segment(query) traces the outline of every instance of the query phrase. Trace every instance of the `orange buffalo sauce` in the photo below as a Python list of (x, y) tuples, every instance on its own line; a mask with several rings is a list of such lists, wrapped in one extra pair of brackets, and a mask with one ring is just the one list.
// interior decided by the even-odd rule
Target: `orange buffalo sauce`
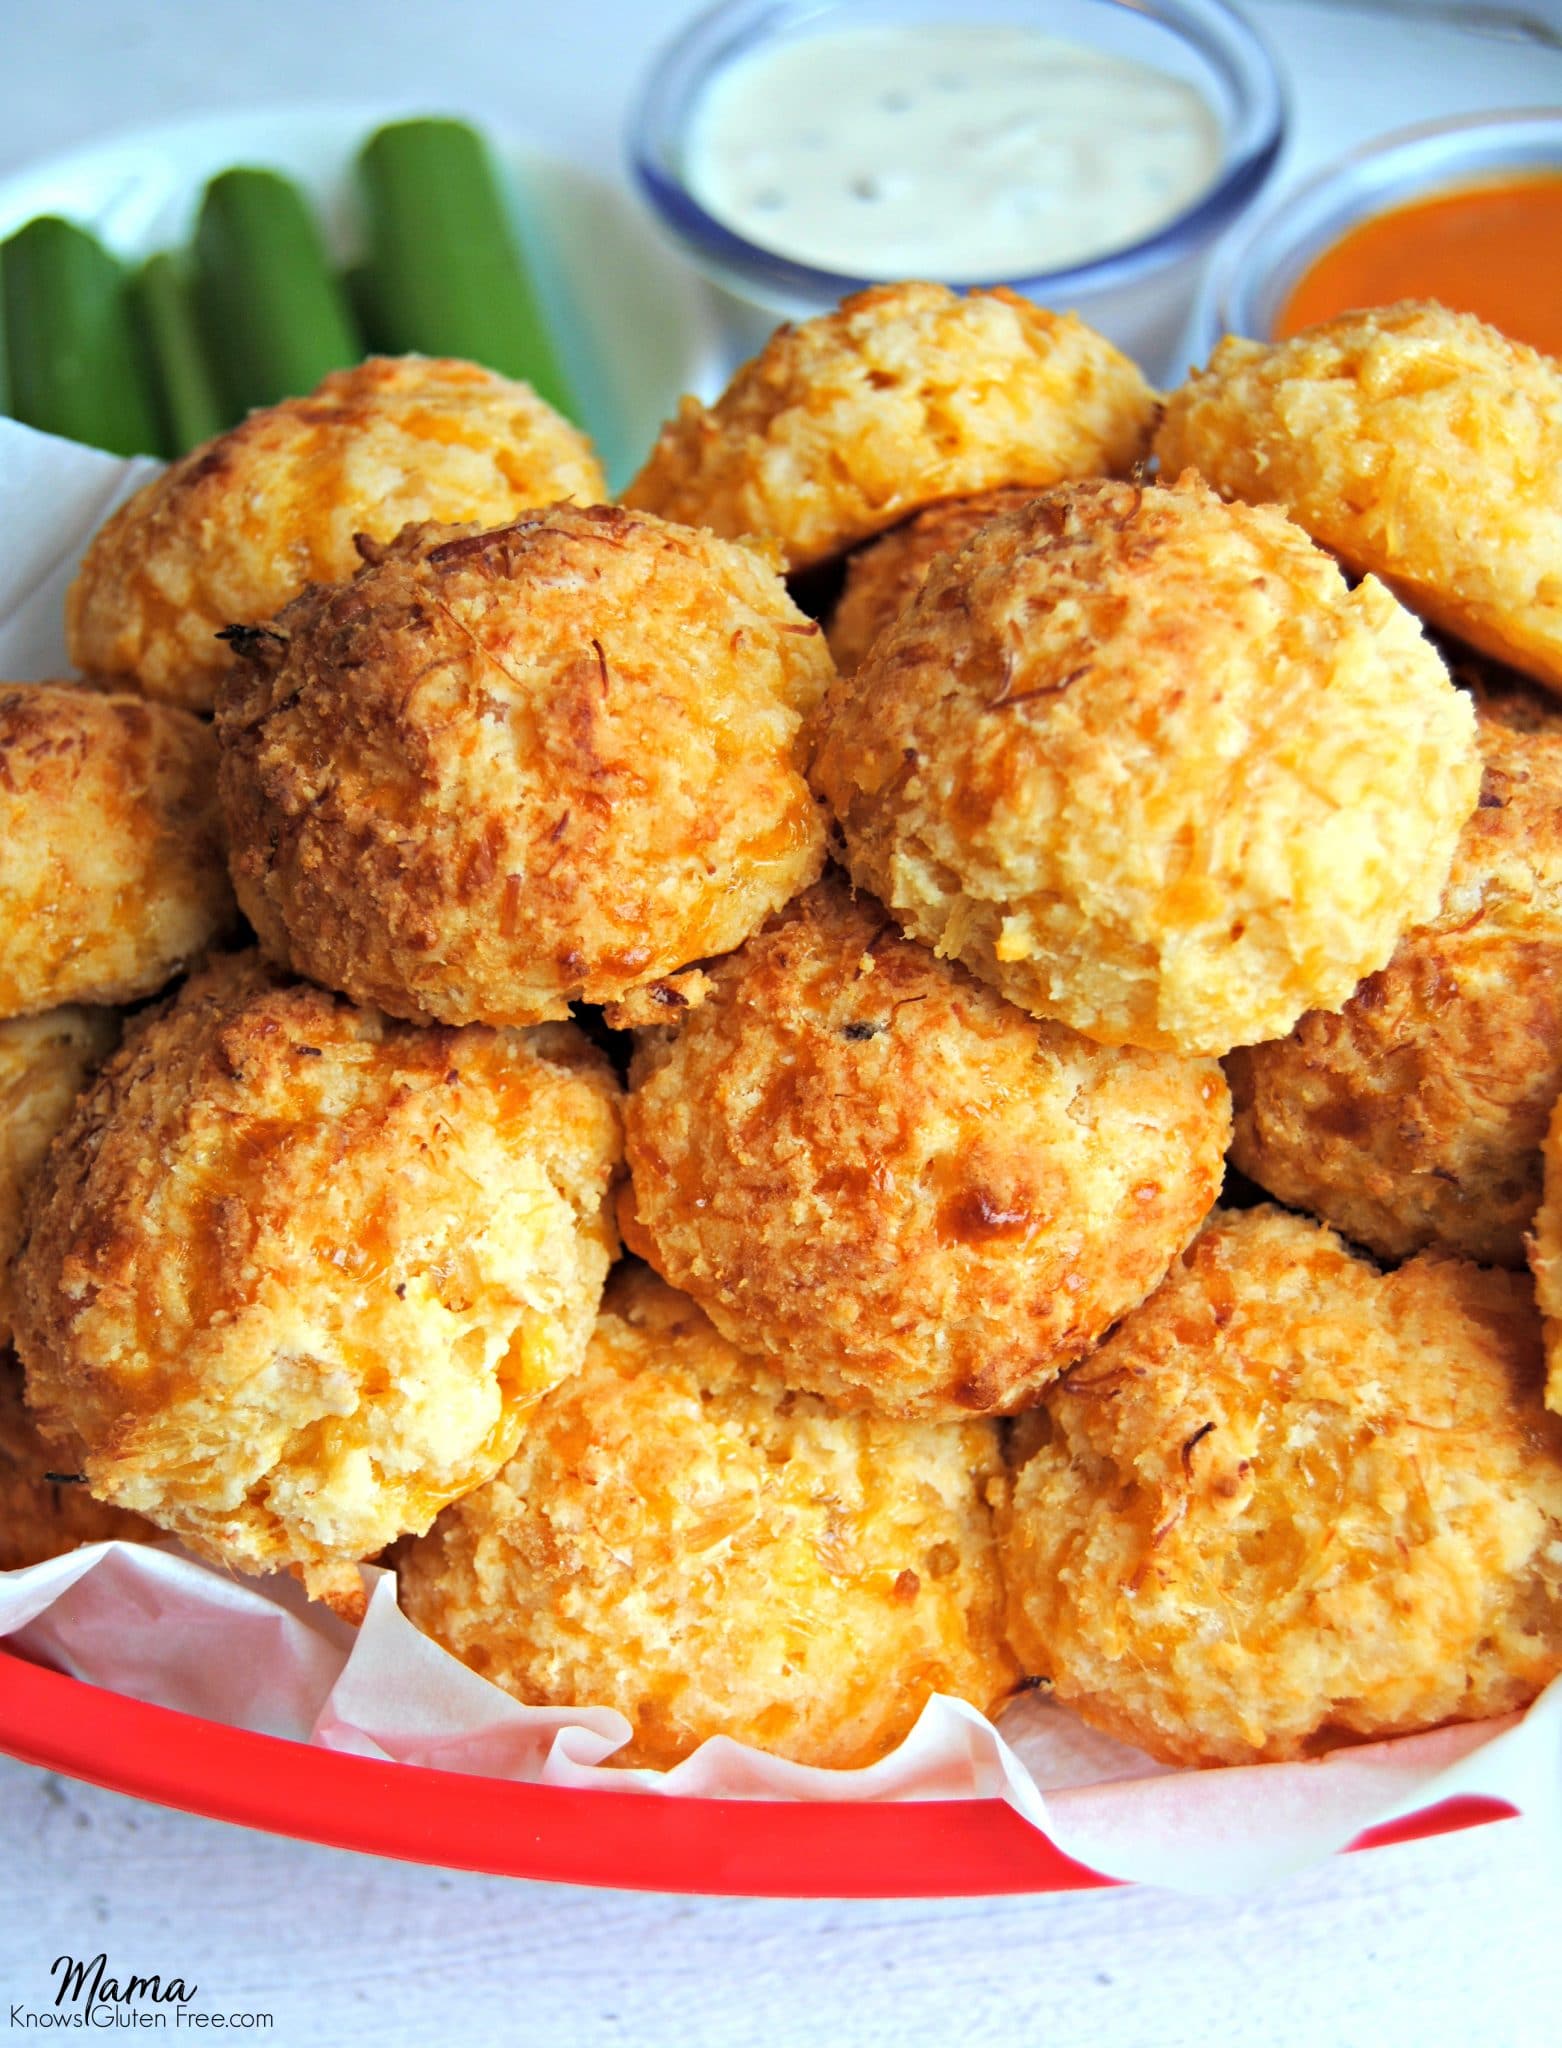
[(1282, 307), (1275, 329), (1278, 339), (1351, 309), (1411, 298), (1434, 298), (1452, 309), (1473, 313), (1510, 336), (1554, 356), (1562, 356), (1562, 171), (1482, 184), (1430, 196), (1368, 219), (1349, 231), (1305, 272)]

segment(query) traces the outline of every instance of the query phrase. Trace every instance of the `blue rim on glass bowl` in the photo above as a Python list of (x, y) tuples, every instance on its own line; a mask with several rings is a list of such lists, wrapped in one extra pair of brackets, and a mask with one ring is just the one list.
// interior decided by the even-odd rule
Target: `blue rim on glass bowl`
[(1145, 239), (1067, 268), (985, 280), (1062, 309), (1139, 282), (1180, 260), (1203, 252), (1256, 197), (1280, 152), (1286, 129), (1286, 100), (1278, 73), (1263, 39), (1222, 0), (766, 0), (727, 0), (691, 23), (656, 59), (631, 118), (628, 149), (634, 177), (660, 219), (710, 273), (740, 295), (783, 312), (817, 310), (880, 280), (817, 268), (767, 249), (727, 227), (698, 201), (685, 175), (684, 159), (691, 126), (705, 92), (722, 73), (768, 46), (849, 29), (969, 23), (1023, 25), (1169, 70), (1199, 88), (1221, 122), (1224, 153), (1213, 183), (1191, 205)]
[(1190, 356), (1201, 362), (1227, 332), (1267, 342), (1291, 292), (1311, 265), (1355, 225), (1418, 200), (1524, 171), (1549, 170), (1562, 174), (1562, 109), (1554, 106), (1487, 112), (1422, 123), (1377, 137), (1347, 153), (1258, 213), (1223, 246), (1207, 276), (1190, 334)]

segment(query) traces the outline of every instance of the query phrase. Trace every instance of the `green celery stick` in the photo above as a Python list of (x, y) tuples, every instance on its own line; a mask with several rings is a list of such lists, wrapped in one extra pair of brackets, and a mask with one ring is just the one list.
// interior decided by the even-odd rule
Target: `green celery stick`
[(374, 340), (380, 326), (375, 305), (373, 280), (367, 263), (361, 261), (346, 267), (341, 276), (341, 284), (360, 330), (372, 345), (377, 345)]
[(368, 214), (368, 300), (375, 314), (374, 345), (392, 353), (412, 351), (464, 358), (525, 381), (558, 409), (575, 416), (578, 407), (509, 217), (500, 181), (481, 135), (462, 122), (431, 118), (400, 122), (381, 129), (365, 145), (358, 163)]
[(194, 243), (195, 304), (229, 415), (237, 417), (252, 408), (309, 393), (328, 371), (358, 362), (365, 350), (345, 295), (328, 263), (318, 225), (304, 197), (290, 181), (269, 170), (238, 168), (220, 174), (206, 187)]
[(0, 248), (0, 289), (12, 415), (31, 426), (121, 455), (165, 453), (139, 341), (131, 316), (124, 268), (90, 233), (63, 219), (46, 215), (29, 222)]
[(14, 416), (10, 394), (10, 380), (5, 335), (4, 302), (4, 280), (3, 265), (0, 265), (0, 416)]
[(173, 454), (181, 455), (219, 434), (233, 419), (222, 402), (204, 347), (185, 278), (177, 258), (166, 252), (150, 258), (133, 280), (132, 303), (154, 371), (167, 445)]

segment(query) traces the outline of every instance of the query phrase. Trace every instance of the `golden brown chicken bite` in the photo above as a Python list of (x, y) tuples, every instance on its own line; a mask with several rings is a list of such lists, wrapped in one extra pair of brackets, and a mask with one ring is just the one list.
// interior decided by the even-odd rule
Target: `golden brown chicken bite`
[(1384, 1257), (1396, 1259), (1435, 1244), (1484, 1262), (1523, 1267), (1525, 1233), (1541, 1195), (1541, 1141), (1562, 1081), (1562, 707), (1546, 729), (1528, 731), (1483, 712), (1478, 725), (1485, 773), (1479, 805), (1465, 826), (1437, 916), (1405, 935), (1387, 967), (1363, 981), (1341, 1012), (1305, 1015), (1288, 1038), (1232, 1052), (1226, 1064), (1237, 1112), (1232, 1157), (1242, 1172), (1285, 1203), (1309, 1211)]
[(1253, 503), (1276, 502), (1351, 568), (1379, 576), (1427, 619), (1562, 690), (1562, 365), (1484, 324), (1429, 301), (1349, 313), (1273, 345), (1226, 338), (1207, 366), (1169, 398), (1155, 447), (1164, 470), (1193, 466), (1221, 491)]
[(881, 631), (901, 613), (923, 584), (934, 562), (947, 553), (955, 553), (998, 514), (1020, 508), (1036, 493), (1022, 486), (996, 489), (935, 504), (902, 525), (869, 541), (848, 558), (843, 589), (828, 623), (827, 635), (833, 660), (841, 676), (854, 674)]
[(1543, 1194), (1526, 1247), (1536, 1286), (1537, 1301), (1544, 1320), (1544, 1338), (1548, 1369), (1546, 1395), (1547, 1405), (1562, 1415), (1562, 1096), (1549, 1119), (1541, 1151)]
[(613, 1705), (633, 1723), (633, 1738), (614, 1764), (669, 1766), (718, 1733), (806, 1764), (847, 1768), (871, 1764), (905, 1737), (931, 1694), (949, 1693), (991, 1711), (1018, 1676), (1000, 1630), (1001, 1598), (984, 1489), (1000, 1468), (995, 1425), (973, 1421), (945, 1427), (839, 1414), (783, 1384), (720, 1337), (693, 1303), (642, 1270), (621, 1268), (611, 1286), (582, 1371), (540, 1404), (521, 1449), (494, 1481), (446, 1510), (428, 1536), (407, 1546), (398, 1570), (402, 1604), (413, 1621), (478, 1672), (529, 1704)]
[(722, 1331), (793, 1384), (845, 1406), (934, 1419), (1020, 1408), (1156, 1285), (1217, 1198), (1229, 1128), (1228, 1096), (1216, 1063), (1098, 1046), (1063, 1026), (1034, 1020), (961, 970), (900, 936), (885, 911), (832, 876), (709, 973), (709, 996), (674, 1020), (639, 1040), (625, 1115), (632, 1180), (619, 1209), (626, 1242), (703, 1306)]
[(163, 1007), (137, 1020), (70, 1119), (29, 1189), (25, 1243), (15, 1266), (16, 1345), (44, 1435), (77, 1441), (93, 1493), (158, 1523), (203, 1556), (247, 1572), (294, 1568), (312, 1593), (352, 1607), (359, 1590), (354, 1564), (486, 1479), (513, 1453), (538, 1398), (580, 1363), (615, 1242), (607, 1204), (620, 1144), (616, 1086), (600, 1056), (568, 1025), (523, 1034), (416, 1029), (277, 978), (252, 953), (218, 961)]
[(67, 1006), (44, 1015), (0, 1021), (0, 1350), (10, 1344), (12, 1328), (10, 1263), (21, 1237), (22, 1197), (27, 1184), (91, 1074), (115, 1047), (121, 1023), (113, 1011)]
[(269, 952), (314, 979), (403, 1017), (516, 1025), (565, 1016), (572, 1001), (611, 1002), (641, 983), (733, 946), (820, 872), (824, 829), (802, 771), (800, 728), (833, 672), (821, 632), (797, 610), (768, 561), (749, 549), (615, 508), (556, 505), (492, 533), (413, 528), (349, 584), (307, 592), (268, 630), (247, 636), (218, 700), (222, 790), (239, 899)]
[(1282, 1035), (1306, 1009), (1338, 1007), (1363, 975), (1384, 965), (1404, 929), (1433, 915), (1481, 778), (1472, 711), (1405, 610), (1371, 578), (1351, 591), (1333, 562), (1275, 510), (1225, 504), (1191, 475), (1168, 488), (1099, 481), (1061, 486), (987, 525), (960, 553), (941, 562), (856, 675), (833, 686), (819, 721), (813, 780), (840, 824), (853, 877), (881, 897), (908, 931), (970, 967), (1032, 1013), (1057, 1018), (1103, 1043), (1207, 1054)]
[(941, 285), (907, 282), (860, 291), (830, 313), (779, 329), (710, 409), (688, 397), (623, 497), (625, 503), (735, 538), (753, 532), (776, 540), (792, 572), (837, 555), (935, 501), (1014, 483), (1042, 487), (1068, 477), (1124, 472), (1147, 453), (1156, 415), (1156, 397), (1135, 365), (1073, 315), (1056, 316), (1003, 288), (958, 295)]
[(1156, 1293), (1055, 1389), (998, 1525), (1012, 1639), (1024, 1665), (1088, 1721), (1172, 1764), (1233, 1764), (1307, 1757), (1348, 1738), (1383, 1737), (1522, 1708), (1562, 1669), (1562, 1428), (1541, 1406), (1540, 1328), (1527, 1280), (1440, 1254), (1423, 1254), (1389, 1275), (1356, 1258), (1330, 1230), (1268, 1207), (1213, 1220)]
[(42, 1012), (70, 1002), (107, 1005), (129, 1002), (159, 990), (228, 928), (234, 917), (216, 789), (216, 746), (208, 727), (186, 712), (128, 695), (97, 692), (62, 683), (0, 685), (0, 1017)]
[(24, 1568), (95, 1541), (154, 1541), (159, 1533), (141, 1518), (96, 1500), (74, 1470), (69, 1452), (46, 1444), (25, 1404), (22, 1367), (10, 1350), (0, 1346), (0, 1572)]
[(525, 386), (467, 362), (415, 357), (373, 359), (328, 375), (311, 395), (265, 408), (174, 464), (126, 503), (95, 537), (67, 598), (66, 625), (70, 658), (86, 670), (120, 678), (149, 696), (205, 710), (228, 656), (216, 635), (227, 625), (265, 622), (311, 582), (344, 580), (359, 566), (358, 535), (388, 542), (408, 521), (433, 520), (498, 524), (529, 507), (566, 497), (594, 503), (606, 496), (605, 482), (586, 437)]

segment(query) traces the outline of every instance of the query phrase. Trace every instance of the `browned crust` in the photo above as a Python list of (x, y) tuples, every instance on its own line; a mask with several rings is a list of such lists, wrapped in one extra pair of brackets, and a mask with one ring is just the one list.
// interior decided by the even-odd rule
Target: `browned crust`
[(820, 632), (792, 605), (778, 576), (750, 550), (615, 508), (559, 505), (493, 532), (412, 528), (348, 584), (306, 593), (269, 631), (246, 636), (218, 698), (221, 780), (239, 898), (269, 952), (317, 980), (404, 1017), (517, 1024), (565, 1016), (572, 1001), (607, 1002), (733, 945), (820, 870), (824, 830), (801, 770), (799, 728), (833, 671)]
[(1277, 503), (1356, 571), (1376, 574), (1428, 620), (1562, 691), (1562, 503), (1554, 482), (1562, 463), (1562, 365), (1476, 319), (1434, 303), (1409, 301), (1343, 315), (1274, 345), (1227, 337), (1208, 366), (1168, 399), (1155, 450), (1164, 469), (1194, 466), (1221, 490), (1254, 503)]
[(227, 625), (263, 623), (312, 581), (337, 582), (357, 569), (359, 535), (383, 543), (411, 520), (470, 520), (496, 524), (535, 504), (566, 496), (593, 503), (606, 496), (605, 483), (586, 438), (526, 387), (471, 364), (442, 358), (375, 358), (329, 375), (312, 394), (260, 410), (169, 468), (129, 500), (96, 536), (67, 597), (66, 628), (72, 661), (160, 698), (205, 711), (227, 658), (217, 634)]
[(25, 1404), (22, 1369), (10, 1350), (0, 1349), (0, 1572), (21, 1569), (89, 1543), (110, 1540), (153, 1541), (159, 1533), (140, 1518), (96, 1500), (78, 1477), (69, 1450), (46, 1444)]
[(1521, 1277), (1432, 1253), (1382, 1275), (1322, 1226), (1267, 1208), (1214, 1218), (1157, 1292), (1047, 1398), (1050, 1431), (1033, 1445), (999, 1517), (1012, 1638), (1024, 1664), (1085, 1718), (1167, 1762), (1201, 1766), (1296, 1759), (1348, 1740), (1392, 1736), (1523, 1707), (1562, 1669), (1562, 1425), (1541, 1407), (1541, 1337), (1530, 1286)]
[(357, 1600), (356, 1563), (490, 1475), (514, 1449), (535, 1399), (580, 1361), (615, 1240), (607, 1207), (620, 1144), (615, 1086), (602, 1058), (568, 1025), (521, 1033), (415, 1029), (282, 979), (250, 953), (218, 961), (161, 1008), (142, 1015), (79, 1103), (31, 1185), (15, 1274), (16, 1340), (39, 1425), (51, 1440), (76, 1442), (94, 1494), (153, 1519), (202, 1555), (245, 1571), (299, 1568), (313, 1593)]
[(1308, 1009), (1342, 1005), (1361, 976), (1384, 965), (1405, 928), (1433, 914), (1480, 778), (1472, 712), (1407, 612), (1371, 578), (1352, 591), (1333, 562), (1274, 509), (1225, 504), (1192, 474), (1157, 488), (1103, 480), (1066, 484), (989, 523), (957, 554), (942, 560), (854, 677), (833, 684), (816, 725), (812, 779), (839, 822), (853, 878), (882, 898), (909, 932), (962, 962), (1034, 1014), (1055, 1017), (1103, 1043), (1207, 1054), (1281, 1035)]
[(111, 1011), (68, 1006), (43, 1015), (0, 1021), (0, 1348), (10, 1345), (12, 1326), (11, 1260), (20, 1240), (23, 1194), (57, 1132), (64, 1123), (90, 1074), (113, 1049), (119, 1037), (120, 1019)]
[(897, 618), (924, 583), (933, 564), (940, 556), (956, 552), (997, 515), (1020, 507), (1036, 494), (1027, 486), (1011, 486), (938, 503), (853, 552), (848, 561), (844, 588), (827, 627), (830, 650), (840, 675), (850, 675), (860, 666), (880, 632)]
[(792, 571), (839, 554), (933, 502), (1015, 483), (1039, 488), (1067, 477), (1125, 472), (1146, 454), (1156, 418), (1156, 397), (1134, 364), (1072, 315), (1057, 316), (1003, 288), (957, 294), (938, 284), (902, 283), (862, 290), (825, 315), (780, 328), (709, 409), (687, 397), (625, 494), (623, 502), (733, 537), (760, 533), (778, 542)]
[(234, 919), (216, 791), (216, 747), (208, 726), (184, 711), (127, 695), (40, 682), (0, 686), (0, 1017), (45, 1011), (66, 1003), (119, 1004), (155, 993), (229, 927)]
[(1562, 1097), (1558, 1098), (1549, 1121), (1542, 1149), (1543, 1193), (1526, 1246), (1528, 1259), (1535, 1281), (1537, 1301), (1542, 1314), (1547, 1365), (1547, 1405), (1562, 1415)]
[(691, 1303), (639, 1268), (615, 1275), (582, 1371), (542, 1403), (524, 1448), (493, 1482), (447, 1510), (428, 1536), (405, 1547), (398, 1576), (408, 1616), (484, 1676), (530, 1704), (615, 1706), (631, 1720), (633, 1739), (614, 1764), (670, 1767), (710, 1736), (724, 1735), (816, 1767), (855, 1768), (874, 1762), (904, 1737), (935, 1690), (992, 1712), (1017, 1677), (1001, 1628), (1001, 1598), (984, 1489), (1000, 1468), (997, 1429), (983, 1422), (941, 1426), (835, 1414), (733, 1349)]
[(1304, 1016), (1289, 1038), (1232, 1053), (1227, 1064), (1237, 1113), (1232, 1158), (1243, 1172), (1283, 1201), (1312, 1212), (1384, 1257), (1401, 1258), (1433, 1244), (1515, 1269), (1524, 1266), (1524, 1235), (1541, 1196), (1541, 1142), (1562, 1082), (1562, 721), (1554, 710), (1543, 727), (1529, 705), (1515, 723), (1482, 713), (1480, 737), (1485, 766), (1480, 805), (1465, 826), (1438, 915), (1405, 936), (1387, 967), (1363, 981), (1341, 1013)]
[(674, 1283), (687, 1289), (732, 1340), (765, 1359), (791, 1384), (888, 1414), (946, 1418), (1019, 1409), (1156, 1284), (1216, 1198), (1230, 1122), (1218, 1066), (1136, 1051), (1109, 1053), (1062, 1027), (1038, 1022), (899, 933), (880, 905), (830, 877), (711, 972), (703, 1005), (664, 1014), (665, 1029), (643, 1035), (633, 1063), (625, 1133), (633, 1181), (620, 1210), (625, 1239)]

